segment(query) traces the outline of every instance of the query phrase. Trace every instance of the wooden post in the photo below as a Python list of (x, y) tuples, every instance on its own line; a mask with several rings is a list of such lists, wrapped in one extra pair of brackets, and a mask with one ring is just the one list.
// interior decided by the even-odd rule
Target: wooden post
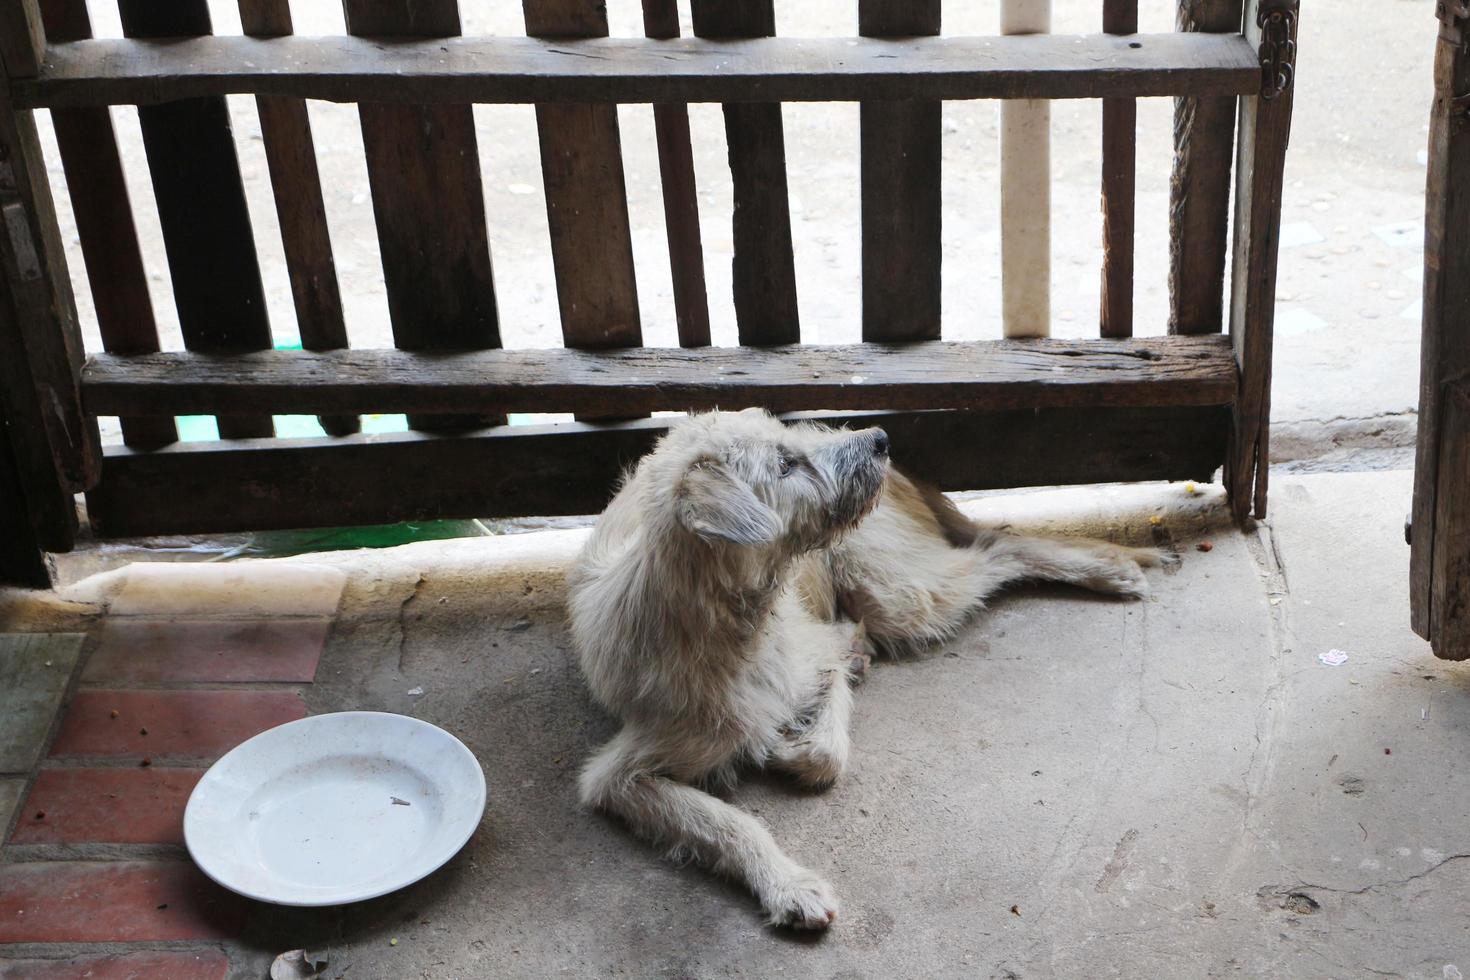
[[(723, 106), (733, 197), (732, 236), (735, 248), (732, 263), (732, 289), (740, 342), (746, 345), (774, 345), (796, 343), (800, 340), (797, 294), (792, 241), (781, 103), (728, 103)], [(702, 38), (775, 37), (774, 0), (692, 0), (694, 34)]]
[(19, 468), (12, 452), (8, 427), (0, 410), (0, 585), (17, 585), (47, 589), (52, 584), (48, 564), (33, 527)]
[[(406, 350), (472, 350), (500, 347), (498, 314), (472, 108), (469, 104), (408, 105), (362, 102), (358, 107), (395, 345)], [(348, 33), (373, 37), (449, 37), (461, 34), (457, 0), (343, 0)], [(410, 416), (410, 426), (423, 431), (452, 432), (504, 423), (501, 416)]]
[(1470, 395), (1462, 379), (1470, 374), (1470, 28), (1470, 4), (1462, 0), (1444, 0), (1437, 5), (1441, 23), (1434, 70), (1435, 96), (1430, 127), (1426, 203), (1424, 291), (1418, 436), (1411, 532), (1411, 626), (1431, 642), (1436, 656), (1454, 660), (1470, 659)]
[[(1231, 173), (1231, 149), (1235, 135), (1237, 100), (1230, 96), (1176, 97), (1174, 109), (1174, 158), (1170, 192), (1169, 332), (1177, 334), (1220, 333), (1223, 323), (1222, 302)], [(1186, 32), (1233, 33), (1242, 27), (1243, 0), (1178, 0), (1177, 29)]]
[[(263, 286), (229, 113), (224, 96), (208, 96), (139, 106), (138, 115), (184, 342), (188, 349), (224, 353), (271, 349), (272, 343)], [(166, 4), (147, 0), (119, 0), (122, 29), (129, 38), (162, 38), (209, 35), (213, 31), (206, 0), (172, 0)], [(221, 438), (271, 437), (275, 431), (269, 415), (218, 417)]]
[[(641, 345), (641, 330), (627, 205), (617, 106), (605, 104), (545, 104), (536, 106), (541, 161), (563, 337), (568, 347), (601, 348)], [(608, 33), (606, 6), (599, 0), (523, 0), (527, 35), (537, 37), (564, 38), (606, 37)]]
[[(868, 101), (860, 104), (862, 197), (862, 334), (864, 341), (885, 342), (940, 339), (941, 333), (941, 156), (941, 101)], [(859, 0), (859, 25), (862, 36), (931, 36), (941, 33), (941, 12), (939, 0)]]
[[(258, 94), (256, 102), (302, 347), (314, 351), (347, 348), (348, 340), (307, 106), (304, 99)], [(294, 33), (288, 0), (238, 0), (244, 34), (255, 37), (282, 37)], [(320, 425), (330, 435), (344, 435), (360, 431), (360, 420), (355, 416), (320, 416)]]
[[(1050, 209), (1050, 102), (1041, 99), (1005, 100), (1001, 105), (1000, 149), (1002, 298), (1004, 331), (1007, 338), (1043, 337), (1050, 336)], [(1001, 34), (1049, 33), (1051, 22), (1051, 0), (1001, 0)]]
[[(537, 104), (536, 109), (538, 137), (563, 340), (566, 347), (597, 349), (642, 346), (642, 337), (618, 117), (616, 104)], [(606, 7), (602, 0), (522, 0), (528, 36), (550, 38), (607, 37), (608, 31)], [(581, 421), (598, 421), (598, 417), (578, 416)]]
[[(1111, 98), (1103, 100), (1102, 192), (1104, 251), (1100, 297), (1100, 334), (1105, 337), (1129, 337), (1133, 331), (1136, 139), (1137, 106), (1134, 99)], [(1138, 27), (1138, 0), (1104, 0), (1103, 31), (1113, 34), (1136, 34)]]
[[(33, 74), (44, 55), (44, 39), (35, 2), (0, 3), (0, 31), (6, 38), (0, 51), (6, 59), (0, 90), (0, 416), (6, 420), (8, 446), (0, 448), (0, 465), (12, 473), (9, 493), (24, 495), (26, 519), (18, 511), (2, 521), (6, 533), (18, 533), (20, 550), (70, 550), (78, 523), (73, 494), (94, 484), (101, 466), (97, 426), (81, 407), (80, 380), (83, 352), (68, 271), (32, 111), (12, 108), (10, 80)], [(29, 532), (13, 528), (20, 520), (29, 525)]]
[[(679, 344), (684, 347), (704, 347), (711, 343), (708, 305), (697, 195), (687, 103), (654, 103), (653, 109)], [(673, 0), (643, 0), (645, 35), (651, 38), (669, 39), (680, 37), (677, 3)]]
[[(129, 354), (156, 353), (160, 348), (156, 322), (111, 114), (105, 105), (51, 109), (52, 122), (66, 181), (103, 347), (108, 352)], [(92, 29), (85, 0), (44, 0), (41, 8), (49, 40), (67, 42), (92, 38)], [(125, 444), (140, 447), (164, 445), (178, 439), (173, 417), (123, 417), (119, 420)]]
[(1232, 266), (1230, 333), (1240, 371), (1240, 388), (1233, 412), (1231, 444), (1226, 460), (1225, 481), (1233, 513), (1238, 521), (1253, 513), (1257, 519), (1265, 518), (1269, 460), (1270, 387), (1276, 272), (1284, 163), (1291, 121), (1298, 0), (1248, 0), (1243, 34), (1257, 47), (1262, 68), (1261, 94), (1241, 97), (1235, 208), (1235, 233)]

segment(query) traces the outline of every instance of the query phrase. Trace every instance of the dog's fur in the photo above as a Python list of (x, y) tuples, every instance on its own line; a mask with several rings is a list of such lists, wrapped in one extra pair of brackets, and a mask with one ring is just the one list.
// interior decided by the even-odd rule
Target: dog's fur
[(747, 883), (774, 924), (819, 930), (835, 920), (838, 904), (830, 884), (786, 855), (760, 821), (705, 791), (729, 784), (742, 766), (770, 767), (814, 788), (832, 784), (847, 767), (853, 681), (874, 650), (897, 652), (949, 638), (1001, 585), (1023, 579), (1049, 579), (1134, 598), (1148, 592), (1142, 567), (1159, 563), (1160, 553), (1094, 541), (1023, 537), (977, 527), (942, 494), (915, 483), (887, 464), (887, 436), (876, 428), (853, 432), (808, 424), (788, 426), (759, 410), (682, 418), (630, 475), (603, 515), (568, 579), (572, 632), (591, 691), (623, 723), (620, 732), (591, 758), (580, 777), (583, 802), (621, 817), (635, 833)]

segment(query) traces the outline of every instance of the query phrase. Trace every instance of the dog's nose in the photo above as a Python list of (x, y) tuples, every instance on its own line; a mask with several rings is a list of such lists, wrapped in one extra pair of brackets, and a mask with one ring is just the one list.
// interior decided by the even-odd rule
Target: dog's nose
[(888, 455), (889, 449), (889, 438), (886, 432), (881, 429), (876, 429), (873, 436), (873, 451), (876, 456), (884, 456)]

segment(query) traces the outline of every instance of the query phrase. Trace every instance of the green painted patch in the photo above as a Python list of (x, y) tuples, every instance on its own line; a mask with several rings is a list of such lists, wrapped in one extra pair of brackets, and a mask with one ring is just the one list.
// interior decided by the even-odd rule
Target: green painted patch
[(390, 547), (414, 542), (469, 537), (487, 536), (489, 532), (480, 522), (473, 520), (444, 520), (343, 528), (260, 532), (252, 534), (245, 552), (255, 557), (266, 556), (277, 557), (311, 552)]

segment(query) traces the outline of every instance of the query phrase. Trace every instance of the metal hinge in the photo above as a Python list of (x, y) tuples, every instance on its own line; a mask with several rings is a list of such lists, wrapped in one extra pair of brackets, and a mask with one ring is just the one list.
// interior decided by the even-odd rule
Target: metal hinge
[[(1294, 78), (1296, 15), (1295, 8), (1269, 7), (1262, 6), (1257, 15), (1257, 24), (1261, 31), (1259, 56), (1262, 73), (1262, 101), (1269, 101), (1278, 97), (1290, 87)], [(1444, 0), (1456, 4), (1460, 0)]]

